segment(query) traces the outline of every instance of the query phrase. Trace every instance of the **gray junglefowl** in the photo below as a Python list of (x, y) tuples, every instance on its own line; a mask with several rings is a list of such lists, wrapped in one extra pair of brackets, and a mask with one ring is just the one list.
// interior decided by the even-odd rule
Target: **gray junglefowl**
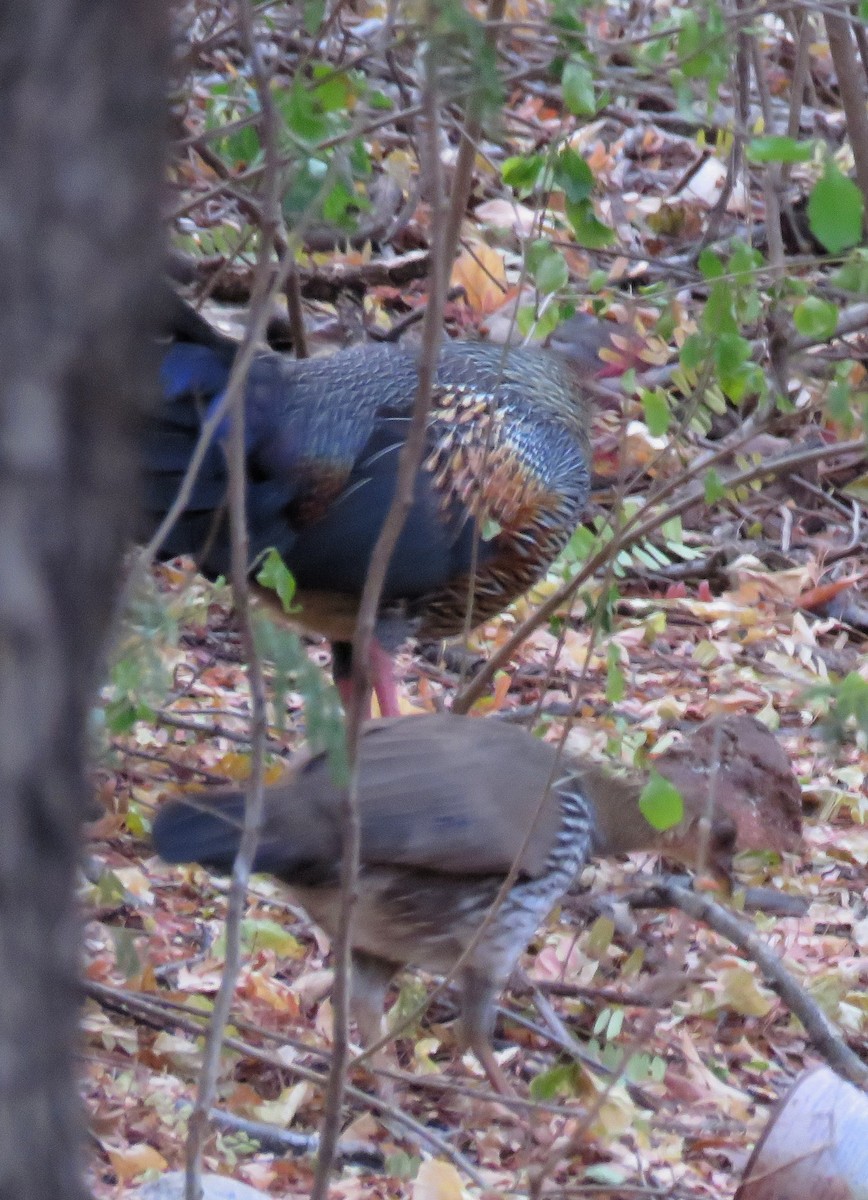
[[(696, 865), (705, 844), (708, 868), (728, 880), (736, 833), (729, 817), (714, 819), (704, 841), (699, 827), (706, 810), (704, 787), (684, 795), (685, 817), (679, 826), (662, 833), (649, 825), (638, 806), (642, 783), (610, 775), (598, 767), (564, 754), (518, 727), (492, 720), (437, 714), (376, 721), (365, 726), (359, 749), (358, 779), (361, 843), (358, 897), (353, 920), (353, 1012), (363, 1040), (368, 1044), (379, 1035), (387, 986), (397, 971), (408, 964), (446, 975), (473, 943), (456, 976), (461, 996), (459, 1041), (473, 1050), (496, 1090), (510, 1090), (490, 1046), (497, 1000), (517, 960), (545, 918), (592, 855), (617, 855), (640, 849), (658, 850), (686, 865)], [(314, 921), (333, 936), (340, 906), (342, 792), (334, 785), (325, 756), (317, 755), (265, 792), (265, 819), (254, 867), (288, 884)], [(155, 849), (168, 863), (196, 863), (228, 873), (238, 848), (244, 800), (241, 790), (214, 790), (161, 806), (152, 828)], [(477, 939), (477, 934), (514, 864), (516, 870), (503, 899)]]
[[(425, 447), (411, 508), (388, 569), (371, 656), (370, 675), (382, 715), (399, 715), (391, 654), (410, 636), (433, 640), (461, 634), (472, 591), (471, 627), (497, 614), (542, 577), (578, 525), (589, 491), (589, 402), (583, 382), (591, 373), (588, 348), (577, 341), (574, 354), (535, 348), (508, 348), (477, 342), (446, 340), (440, 354)], [(373, 550), (394, 493), (399, 452), (405, 441), (418, 388), (417, 351), (404, 346), (368, 344), (319, 358), (298, 360), (267, 350), (254, 356), (244, 391), (248, 529), (252, 567), (271, 546), (278, 550), (298, 583), (299, 622), (331, 639), (336, 683), (346, 701), (351, 673), (351, 647), (359, 601)], [(218, 403), (226, 387), (238, 346), (173, 294), (161, 364), (162, 401), (146, 420), (142, 465), (145, 488), (143, 538), (152, 535), (176, 498), (207, 413)], [(230, 548), (226, 511), (227, 467), (222, 445), (214, 444), (206, 454), (189, 499), (160, 552), (163, 557), (191, 554), (208, 577), (229, 574)]]

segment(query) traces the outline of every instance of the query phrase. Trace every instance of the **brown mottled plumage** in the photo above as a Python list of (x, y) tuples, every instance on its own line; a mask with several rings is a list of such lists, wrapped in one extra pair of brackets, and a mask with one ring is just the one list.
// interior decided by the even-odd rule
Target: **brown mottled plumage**
[[(475, 1051), (495, 1087), (505, 1091), (505, 1082), (491, 1050), (495, 999), (540, 923), (593, 854), (609, 855), (654, 848), (690, 865), (702, 855), (701, 819), (706, 815), (705, 791), (685, 788), (682, 824), (663, 833), (651, 828), (639, 809), (640, 780), (617, 777), (557, 750), (518, 727), (492, 720), (439, 715), (373, 722), (366, 727), (359, 746), (358, 802), (361, 825), (360, 867), (353, 927), (353, 1002), (362, 1037), (369, 1042), (378, 1035), (386, 990), (395, 972), (408, 963), (445, 975), (465, 955), (456, 979), (461, 990), (461, 1040)], [(254, 865), (289, 884), (314, 920), (333, 935), (339, 915), (342, 791), (333, 782), (324, 756), (315, 756), (283, 782), (266, 790), (264, 823)], [(214, 790), (161, 807), (152, 829), (155, 848), (168, 862), (195, 862), (228, 872), (239, 844), (244, 793), (234, 790)], [(707, 864), (721, 876), (728, 873), (734, 841), (733, 821), (725, 817), (712, 820), (707, 845)], [(477, 936), (514, 865), (516, 874), (481, 935)]]

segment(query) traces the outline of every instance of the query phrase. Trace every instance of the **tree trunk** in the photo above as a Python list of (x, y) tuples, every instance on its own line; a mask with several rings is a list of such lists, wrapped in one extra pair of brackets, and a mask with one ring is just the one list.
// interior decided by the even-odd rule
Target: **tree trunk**
[(137, 411), (147, 400), (152, 380), (148, 333), (162, 252), (158, 207), (162, 168), (165, 13), (157, 0), (4, 0), (0, 7), (0, 576), (0, 1199), (76, 1200), (86, 1194), (80, 1173), (83, 1122), (76, 1089), (79, 931), (74, 902), (75, 871), (87, 798), (84, 761), (87, 715), (98, 679), (135, 495), (133, 448)]

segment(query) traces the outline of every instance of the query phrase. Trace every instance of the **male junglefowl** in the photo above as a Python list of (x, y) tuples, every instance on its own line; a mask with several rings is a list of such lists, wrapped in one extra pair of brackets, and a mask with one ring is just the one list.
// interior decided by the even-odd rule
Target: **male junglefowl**
[[(383, 716), (399, 713), (390, 656), (408, 636), (437, 640), (461, 633), (472, 592), (471, 628), (496, 614), (543, 577), (579, 522), (589, 489), (589, 406), (582, 380), (590, 374), (586, 347), (572, 356), (536, 348), (506, 348), (478, 342), (446, 341), (440, 353), (423, 458), (410, 511), (386, 575), (369, 670)], [(394, 493), (399, 452), (407, 434), (418, 385), (417, 351), (407, 346), (368, 344), (319, 358), (298, 360), (267, 350), (255, 355), (244, 389), (248, 532), (252, 565), (272, 546), (279, 552), (297, 582), (300, 623), (327, 636), (333, 644), (335, 680), (346, 699), (358, 605), (373, 550)], [(153, 532), (176, 496), (205, 416), (224, 392), (238, 347), (175, 296), (169, 342), (162, 353), (162, 403), (149, 419), (144, 448), (146, 529)], [(161, 550), (162, 555), (191, 554), (209, 577), (229, 573), (229, 544), (225, 506), (227, 467), (222, 445), (214, 444), (207, 452), (186, 507)]]

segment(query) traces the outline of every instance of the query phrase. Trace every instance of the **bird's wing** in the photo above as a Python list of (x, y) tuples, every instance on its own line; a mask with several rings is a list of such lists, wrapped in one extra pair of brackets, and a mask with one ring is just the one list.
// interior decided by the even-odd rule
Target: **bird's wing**
[[(557, 789), (545, 792), (557, 762), (554, 749), (515, 726), (472, 718), (438, 715), (371, 722), (360, 742), (358, 799), (361, 822), (361, 861), (363, 865), (399, 866), (448, 875), (505, 875), (517, 858), (521, 877), (540, 876), (563, 821)], [(317, 755), (292, 777), (266, 790), (266, 816), (255, 861), (255, 870), (268, 871), (290, 883), (336, 883), (339, 874), (342, 818), (342, 790), (334, 784), (325, 755)], [(238, 847), (244, 794), (236, 790), (218, 790), (164, 806), (154, 822), (153, 837), (157, 851), (169, 862), (194, 862), (228, 871)]]
[[(398, 865), (447, 874), (480, 875), (506, 873), (519, 855), (521, 875), (540, 875), (561, 824), (560, 802), (554, 790), (542, 801), (557, 759), (553, 748), (512, 725), (444, 715), (402, 718), (370, 723), (360, 743), (358, 796), (361, 822), (361, 860), (367, 864)], [(314, 798), (317, 811), (332, 820), (339, 811), (340, 796), (330, 783), (327, 765), (321, 757), (311, 761), (292, 786), (293, 798)]]

